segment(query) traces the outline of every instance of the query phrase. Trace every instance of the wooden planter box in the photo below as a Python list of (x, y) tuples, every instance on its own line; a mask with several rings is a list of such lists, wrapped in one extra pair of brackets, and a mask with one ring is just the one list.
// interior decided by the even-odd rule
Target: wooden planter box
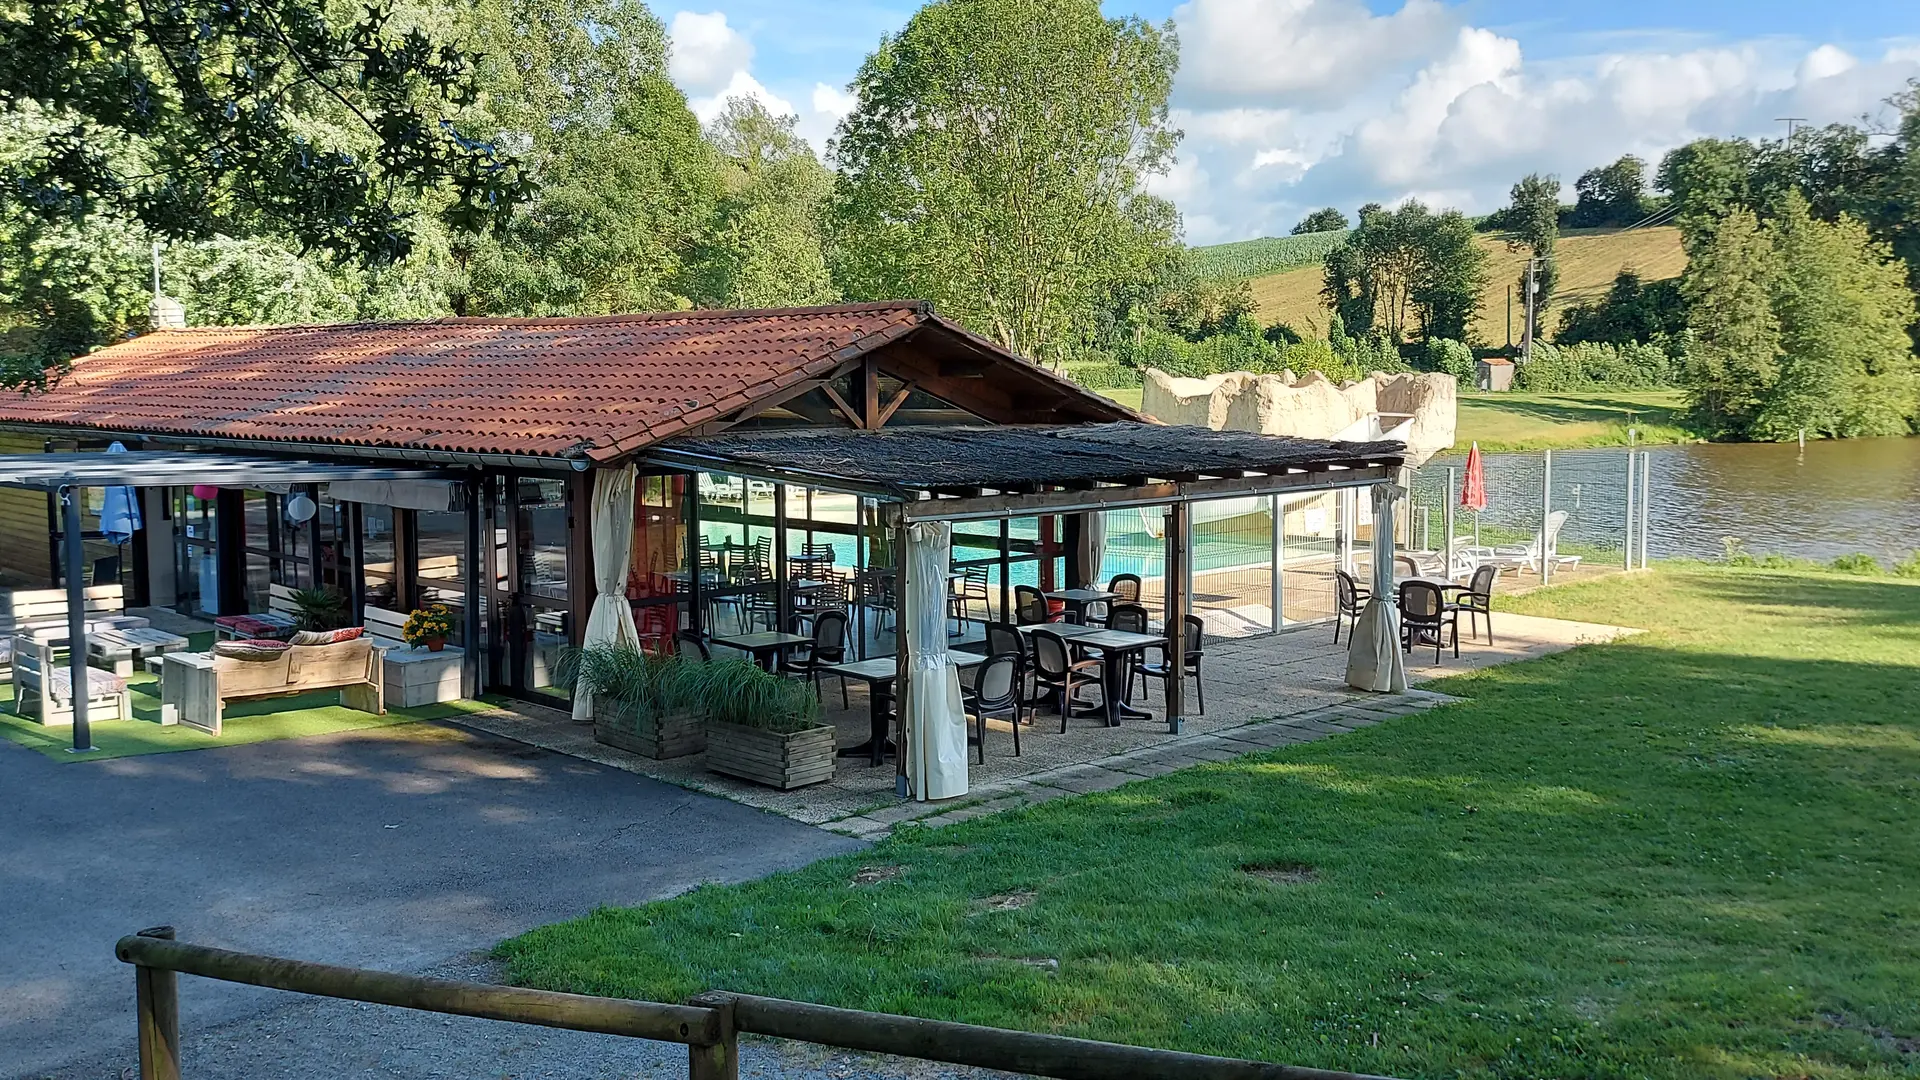
[(836, 761), (835, 727), (821, 726), (788, 734), (724, 723), (708, 723), (707, 728), (707, 765), (710, 770), (785, 790), (829, 780), (834, 776)]
[(617, 703), (596, 699), (594, 705), (594, 732), (596, 741), (653, 759), (670, 759), (698, 753), (707, 748), (707, 729), (700, 710), (681, 710), (656, 717), (647, 715), (634, 716)]

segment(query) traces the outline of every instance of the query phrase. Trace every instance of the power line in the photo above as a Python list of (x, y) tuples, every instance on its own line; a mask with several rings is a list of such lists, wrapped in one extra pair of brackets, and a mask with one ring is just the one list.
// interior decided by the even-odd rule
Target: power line
[(1774, 118), (1776, 122), (1784, 122), (1787, 126), (1787, 146), (1791, 147), (1796, 130), (1796, 125), (1807, 123), (1807, 117), (1780, 117)]

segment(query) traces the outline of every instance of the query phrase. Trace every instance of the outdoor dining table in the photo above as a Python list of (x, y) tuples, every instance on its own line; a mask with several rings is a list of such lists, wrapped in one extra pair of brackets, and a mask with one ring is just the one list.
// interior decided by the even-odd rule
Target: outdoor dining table
[[(1443, 603), (1451, 603), (1454, 596), (1459, 593), (1471, 591), (1471, 586), (1461, 584), (1443, 579), (1423, 576), (1412, 576), (1399, 579), (1400, 583), (1415, 582), (1430, 586), (1439, 592)], [(1428, 645), (1434, 644), (1434, 635), (1428, 631), (1423, 631), (1419, 636), (1419, 644)], [(1394, 603), (1398, 608), (1399, 601), (1397, 595)]]
[(133, 674), (135, 662), (144, 658), (187, 649), (189, 645), (188, 638), (150, 627), (100, 629), (87, 636), (87, 651), (91, 659), (98, 659), (111, 665), (115, 674), (125, 676)]
[(1059, 602), (1084, 621), (1086, 609), (1091, 604), (1109, 602), (1122, 598), (1119, 593), (1101, 589), (1083, 588), (1048, 591), (1042, 594), (1045, 599)]
[(776, 669), (779, 656), (787, 649), (812, 644), (811, 636), (769, 631), (743, 634), (729, 637), (716, 636), (710, 639), (713, 645), (724, 646), (751, 654), (757, 663), (770, 672)]
[[(896, 659), (893, 655), (824, 666), (820, 670), (865, 683), (869, 688), (870, 736), (866, 742), (852, 746), (840, 748), (837, 752), (842, 757), (869, 756), (872, 765), (879, 766), (885, 753), (891, 752), (892, 744), (889, 734), (888, 714), (891, 710), (893, 687), (897, 674)], [(957, 668), (963, 670), (983, 664), (987, 658), (976, 653), (954, 651), (947, 654)]]
[(1101, 685), (1103, 699), (1101, 713), (1110, 727), (1120, 727), (1123, 719), (1149, 719), (1152, 713), (1132, 707), (1124, 701), (1126, 657), (1152, 647), (1165, 645), (1164, 637), (1069, 623), (1045, 623), (1016, 626), (1016, 631), (1027, 634), (1043, 629), (1053, 632), (1077, 646), (1101, 651), (1103, 658)]

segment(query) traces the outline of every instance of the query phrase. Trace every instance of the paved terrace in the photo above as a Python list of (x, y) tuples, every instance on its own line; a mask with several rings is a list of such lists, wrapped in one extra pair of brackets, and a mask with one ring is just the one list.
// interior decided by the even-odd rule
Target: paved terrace
[[(1447, 696), (1418, 689), (1403, 697), (1353, 691), (1344, 684), (1346, 646), (1332, 643), (1330, 626), (1319, 626), (1277, 635), (1208, 642), (1204, 664), (1207, 712), (1203, 717), (1190, 690), (1186, 731), (1176, 737), (1165, 729), (1157, 681), (1148, 684), (1156, 700), (1134, 700), (1155, 712), (1157, 718), (1108, 729), (1089, 717), (1072, 719), (1062, 735), (1058, 714), (1040, 713), (1022, 733), (1022, 756), (1014, 757), (1009, 723), (989, 720), (985, 765), (978, 763), (969, 747), (972, 782), (969, 796), (937, 803), (905, 802), (894, 794), (895, 768), (891, 758), (874, 768), (865, 757), (841, 759), (835, 780), (786, 793), (708, 772), (700, 755), (659, 762), (594, 742), (590, 727), (557, 710), (527, 705), (461, 717), (460, 724), (738, 801), (861, 839), (877, 839), (905, 820), (942, 824), (1067, 794), (1102, 790), (1192, 764), (1321, 737), (1445, 703)], [(1527, 659), (1639, 632), (1628, 628), (1501, 613), (1496, 617), (1495, 645), (1462, 641), (1462, 657), (1433, 664), (1431, 649), (1419, 650), (1409, 659), (1409, 677), (1415, 684), (1472, 669)], [(837, 681), (825, 679), (826, 719), (837, 726), (841, 746), (862, 743), (870, 730), (865, 687), (850, 681), (847, 708), (841, 707)]]

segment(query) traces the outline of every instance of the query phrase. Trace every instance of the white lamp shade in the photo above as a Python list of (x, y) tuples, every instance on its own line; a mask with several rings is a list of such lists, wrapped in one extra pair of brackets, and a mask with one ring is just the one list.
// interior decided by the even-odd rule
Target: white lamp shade
[(285, 512), (288, 519), (296, 524), (305, 522), (313, 518), (317, 511), (317, 505), (312, 498), (304, 494), (295, 494), (288, 499), (285, 505)]

